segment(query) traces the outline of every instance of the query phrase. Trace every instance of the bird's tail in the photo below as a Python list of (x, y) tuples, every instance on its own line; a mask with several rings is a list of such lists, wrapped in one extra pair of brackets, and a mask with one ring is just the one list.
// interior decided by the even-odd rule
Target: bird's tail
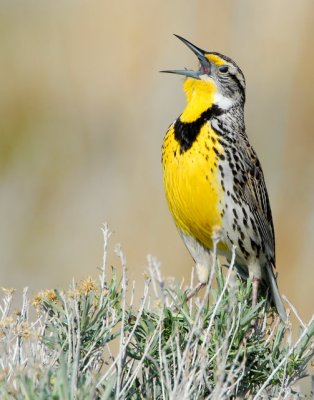
[(279, 315), (283, 322), (287, 322), (287, 316), (283, 302), (279, 292), (277, 284), (275, 275), (274, 274), (272, 266), (269, 264), (267, 264), (266, 267), (270, 285), (272, 297)]

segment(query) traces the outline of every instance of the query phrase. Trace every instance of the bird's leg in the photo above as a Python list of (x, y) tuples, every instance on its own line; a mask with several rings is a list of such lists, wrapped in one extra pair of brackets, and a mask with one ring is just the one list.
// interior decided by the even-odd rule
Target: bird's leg
[(256, 277), (253, 277), (253, 284), (252, 282), (253, 287), (252, 296), (252, 307), (255, 307), (257, 303), (258, 293), (258, 289), (260, 281), (260, 279)]
[(201, 288), (205, 287), (206, 283), (204, 283), (200, 282), (195, 288), (191, 290), (191, 291), (188, 295), (186, 299), (187, 303), (193, 296), (194, 298), (194, 295), (198, 293), (200, 289), (203, 289)]

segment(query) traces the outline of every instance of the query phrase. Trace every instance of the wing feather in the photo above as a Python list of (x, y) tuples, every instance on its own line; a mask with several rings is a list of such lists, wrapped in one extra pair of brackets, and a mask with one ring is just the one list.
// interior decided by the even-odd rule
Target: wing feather
[(244, 141), (243, 146), (239, 146), (238, 148), (243, 150), (242, 158), (244, 161), (244, 172), (245, 174), (244, 181), (239, 189), (242, 193), (243, 198), (249, 207), (262, 240), (265, 246), (266, 252), (266, 256), (275, 267), (275, 237), (271, 209), (267, 190), (261, 165), (254, 150), (247, 140), (243, 137)]

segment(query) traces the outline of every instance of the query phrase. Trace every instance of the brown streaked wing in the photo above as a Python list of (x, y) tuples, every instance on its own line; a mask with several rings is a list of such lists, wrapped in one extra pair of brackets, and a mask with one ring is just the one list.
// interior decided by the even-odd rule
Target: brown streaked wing
[(240, 190), (243, 194), (243, 198), (250, 208), (256, 224), (259, 228), (266, 250), (266, 255), (270, 262), (275, 266), (275, 237), (271, 209), (267, 190), (261, 165), (255, 152), (251, 145), (250, 145), (246, 139), (240, 148), (243, 149), (243, 157), (246, 176), (244, 180), (244, 184)]

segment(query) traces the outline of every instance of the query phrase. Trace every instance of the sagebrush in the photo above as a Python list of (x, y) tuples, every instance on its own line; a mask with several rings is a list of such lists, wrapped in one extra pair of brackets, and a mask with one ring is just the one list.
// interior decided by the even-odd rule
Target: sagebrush
[[(210, 281), (205, 292), (186, 303), (187, 290), (173, 281), (168, 282), (163, 279), (157, 261), (151, 257), (140, 305), (134, 303), (135, 283), (128, 283), (126, 262), (121, 249), (116, 249), (121, 262), (120, 273), (116, 270), (108, 270), (106, 261), (108, 240), (110, 235), (108, 227), (104, 226), (104, 260), (98, 282), (89, 277), (79, 284), (73, 282), (68, 290), (45, 290), (33, 297), (31, 304), (26, 288), (23, 294), (23, 308), (17, 313), (12, 312), (13, 289), (4, 289), (0, 312), (0, 399), (225, 399), (248, 398), (257, 399), (284, 398), (289, 399), (305, 397), (297, 389), (296, 383), (308, 373), (307, 369), (313, 356), (314, 340), (314, 317), (306, 325), (293, 308), (300, 325), (300, 334), (296, 341), (292, 342), (291, 323), (284, 325), (274, 311), (262, 299), (253, 310), (251, 306), (251, 282), (238, 280), (233, 269), (233, 260), (224, 274), (215, 256)], [(30, 308), (35, 307), (37, 318), (30, 318)]]

